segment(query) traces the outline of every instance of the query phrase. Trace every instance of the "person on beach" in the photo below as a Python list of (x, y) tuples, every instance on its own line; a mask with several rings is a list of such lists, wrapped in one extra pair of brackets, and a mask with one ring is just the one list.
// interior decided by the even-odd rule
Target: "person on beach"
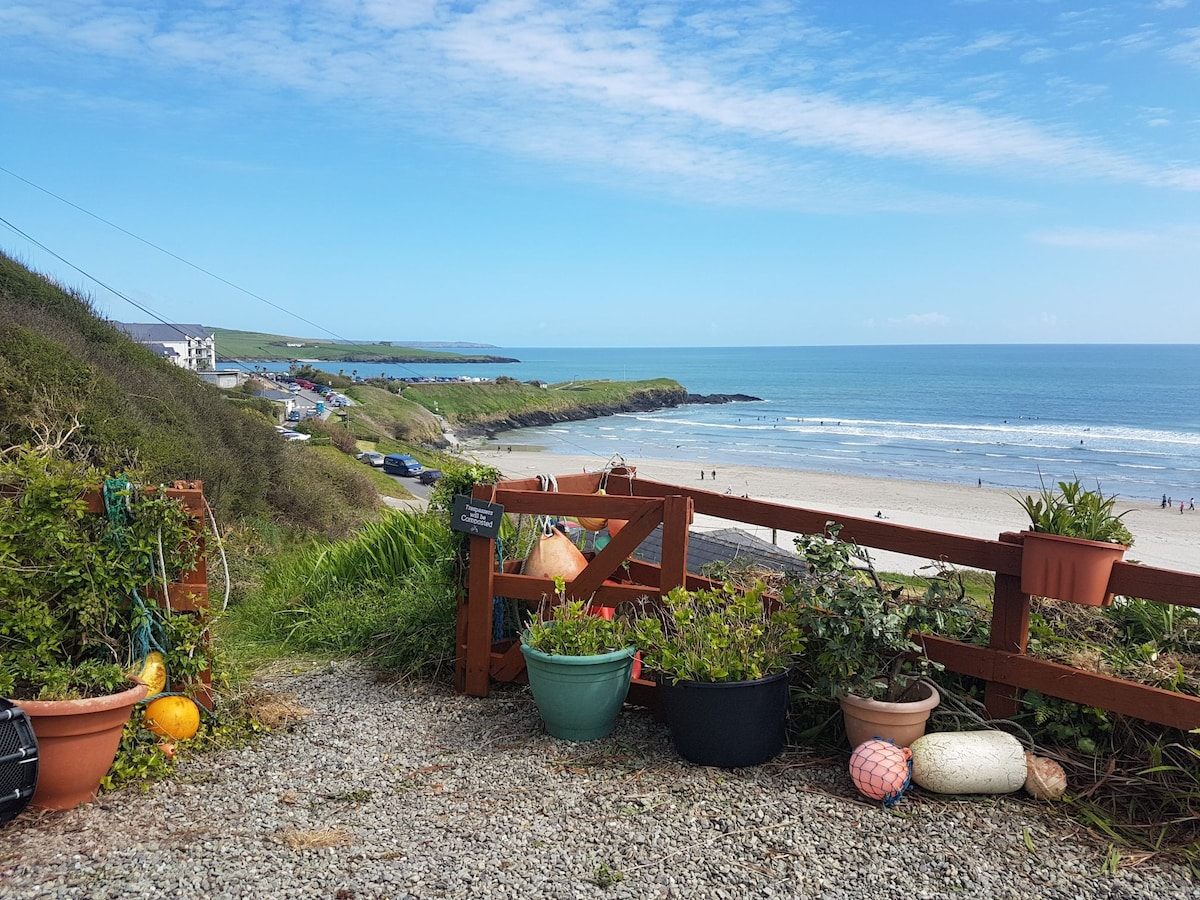
[(1181, 500), (1180, 509), (1180, 515), (1184, 514), (1185, 510), (1185, 505), (1184, 501)]
[(715, 470), (712, 470), (711, 475), (711, 480), (715, 480), (716, 478), (716, 474)]
[(705, 473), (704, 470), (700, 470), (700, 480), (704, 481), (705, 477)]

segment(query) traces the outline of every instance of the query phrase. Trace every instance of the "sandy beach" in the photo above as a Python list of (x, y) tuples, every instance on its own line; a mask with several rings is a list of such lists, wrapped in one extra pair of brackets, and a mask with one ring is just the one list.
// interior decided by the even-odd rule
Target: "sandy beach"
[[(714, 482), (710, 463), (700, 479), (700, 463), (631, 458), (625, 462), (636, 467), (640, 476), (657, 481), (725, 492), (802, 507), (861, 517), (874, 517), (878, 513), (896, 523), (957, 534), (994, 539), (1003, 531), (1018, 531), (1027, 526), (1026, 515), (1007, 491), (995, 488), (828, 474), (808, 471), (740, 466), (717, 467)], [(1162, 509), (1158, 503), (1118, 500), (1118, 508), (1132, 510), (1124, 519), (1135, 538), (1135, 545), (1126, 557), (1153, 566), (1200, 573), (1200, 510), (1180, 512), (1178, 497), (1172, 510)], [(602, 470), (608, 458), (545, 452), (532, 447), (504, 444), (502, 451), (476, 446), (465, 453), (514, 477)], [(898, 554), (871, 553), (882, 571), (913, 572), (930, 562)], [(700, 516), (694, 526), (699, 529), (725, 528), (733, 524), (770, 541), (771, 530)], [(792, 550), (791, 535), (780, 532), (775, 539), (780, 546)]]

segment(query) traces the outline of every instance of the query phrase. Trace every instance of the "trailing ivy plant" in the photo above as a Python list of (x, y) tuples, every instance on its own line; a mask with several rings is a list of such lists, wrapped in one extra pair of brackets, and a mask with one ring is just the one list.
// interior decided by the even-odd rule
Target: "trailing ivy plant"
[[(152, 616), (167, 643), (179, 636), (177, 659), (199, 669), (197, 624), (188, 616), (160, 618), (150, 601), (140, 607), (135, 600), (153, 584), (177, 579), (196, 564), (195, 524), (180, 503), (160, 492), (140, 492), (126, 487), (116, 499), (124, 505), (124, 521), (119, 524), (88, 510), (84, 494), (104, 481), (99, 472), (80, 464), (26, 447), (14, 447), (0, 454), (0, 695), (24, 699), (66, 699), (110, 693), (128, 686), (127, 669), (137, 661), (139, 626), (149, 625)], [(166, 561), (167, 571), (162, 573), (159, 559)], [(176, 671), (175, 678), (193, 673)]]

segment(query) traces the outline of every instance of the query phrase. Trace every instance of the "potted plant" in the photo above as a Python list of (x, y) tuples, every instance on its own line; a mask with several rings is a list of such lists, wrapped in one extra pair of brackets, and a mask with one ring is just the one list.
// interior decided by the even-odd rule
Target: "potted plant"
[(629, 637), (623, 620), (603, 617), (584, 601), (564, 601), (565, 579), (555, 576), (558, 601), (543, 615), (530, 622), (521, 635), (521, 649), (525, 659), (531, 692), (549, 734), (566, 740), (585, 741), (603, 738), (612, 732), (629, 688), (636, 649)]
[[(92, 800), (116, 753), (123, 727), (137, 702), (147, 696), (147, 686), (129, 675), (142, 669), (144, 651), (154, 644), (169, 645), (172, 627), (138, 595), (164, 575), (171, 579), (194, 566), (197, 552), (192, 520), (179, 504), (160, 493), (138, 493), (125, 484), (109, 483), (112, 517), (88, 511), (85, 490), (98, 484), (99, 474), (84, 466), (27, 448), (12, 448), (0, 454), (0, 655), (0, 695), (14, 701), (29, 717), (39, 744), (39, 777), (33, 805), (65, 809)], [(151, 559), (167, 560), (169, 571), (163, 574)]]
[(838, 700), (851, 747), (875, 737), (887, 738), (904, 747), (923, 734), (930, 714), (940, 701), (939, 692), (926, 676), (941, 667), (925, 656), (921, 632), (946, 632), (953, 617), (969, 615), (971, 609), (963, 603), (964, 589), (946, 590), (947, 578), (935, 578), (924, 598), (905, 598), (902, 588), (885, 589), (868, 556), (857, 544), (839, 540), (841, 526), (829, 521), (825, 535), (802, 535), (794, 541), (807, 562), (807, 570), (793, 580), (784, 593), (808, 635), (808, 651), (801, 663), (801, 674), (814, 698)]
[(1115, 513), (1116, 495), (1105, 496), (1098, 485), (1094, 491), (1085, 489), (1077, 478), (1071, 481), (1061, 481), (1052, 489), (1042, 482), (1039, 496), (1014, 497), (1030, 517), (1031, 529), (1023, 532), (1021, 586), (1022, 593), (1096, 606), (1111, 605), (1112, 597), (1107, 588), (1113, 565), (1133, 543), (1133, 538), (1121, 519), (1129, 512)]
[(761, 764), (779, 754), (785, 744), (789, 670), (796, 655), (804, 648), (804, 637), (791, 610), (767, 601), (762, 584), (743, 592), (726, 583), (721, 589), (690, 591), (679, 587), (667, 593), (653, 613), (639, 618), (635, 625), (637, 642), (642, 651), (643, 670), (655, 674), (658, 690), (677, 753), (696, 764), (732, 768)]

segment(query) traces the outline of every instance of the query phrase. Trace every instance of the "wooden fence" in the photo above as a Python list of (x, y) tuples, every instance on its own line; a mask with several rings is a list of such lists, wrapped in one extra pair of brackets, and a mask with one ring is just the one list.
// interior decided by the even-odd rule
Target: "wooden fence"
[[(843, 525), (841, 537), (872, 549), (891, 551), (995, 573), (995, 591), (989, 645), (981, 648), (938, 635), (925, 636), (927, 655), (950, 670), (984, 680), (988, 714), (998, 718), (1014, 716), (1023, 690), (1035, 689), (1047, 695), (1181, 729), (1200, 728), (1200, 699), (1027, 656), (1031, 598), (1020, 590), (1022, 534), (1004, 533), (993, 541), (671, 485), (639, 478), (633, 469), (618, 469), (608, 475), (603, 495), (596, 494), (601, 473), (558, 476), (558, 492), (544, 491), (536, 478), (475, 486), (474, 498), (501, 504), (507, 514), (614, 518), (628, 523), (567, 587), (567, 594), (612, 607), (623, 601), (660, 596), (676, 586), (701, 587), (712, 583), (686, 570), (689, 525), (697, 514), (794, 533), (823, 533), (829, 520)], [(500, 596), (535, 602), (555, 592), (552, 580), (516, 574), (514, 565), (497, 566), (495, 541), (472, 535), (467, 585), (458, 610), (456, 686), (471, 696), (487, 696), (490, 681), (523, 680), (525, 663), (516, 640), (493, 641), (493, 597)], [(1200, 575), (1118, 561), (1107, 586), (1112, 593), (1200, 609)], [(661, 524), (663, 528), (661, 565), (628, 559), (632, 551)], [(636, 679), (630, 690), (630, 702), (654, 705), (654, 683)]]

